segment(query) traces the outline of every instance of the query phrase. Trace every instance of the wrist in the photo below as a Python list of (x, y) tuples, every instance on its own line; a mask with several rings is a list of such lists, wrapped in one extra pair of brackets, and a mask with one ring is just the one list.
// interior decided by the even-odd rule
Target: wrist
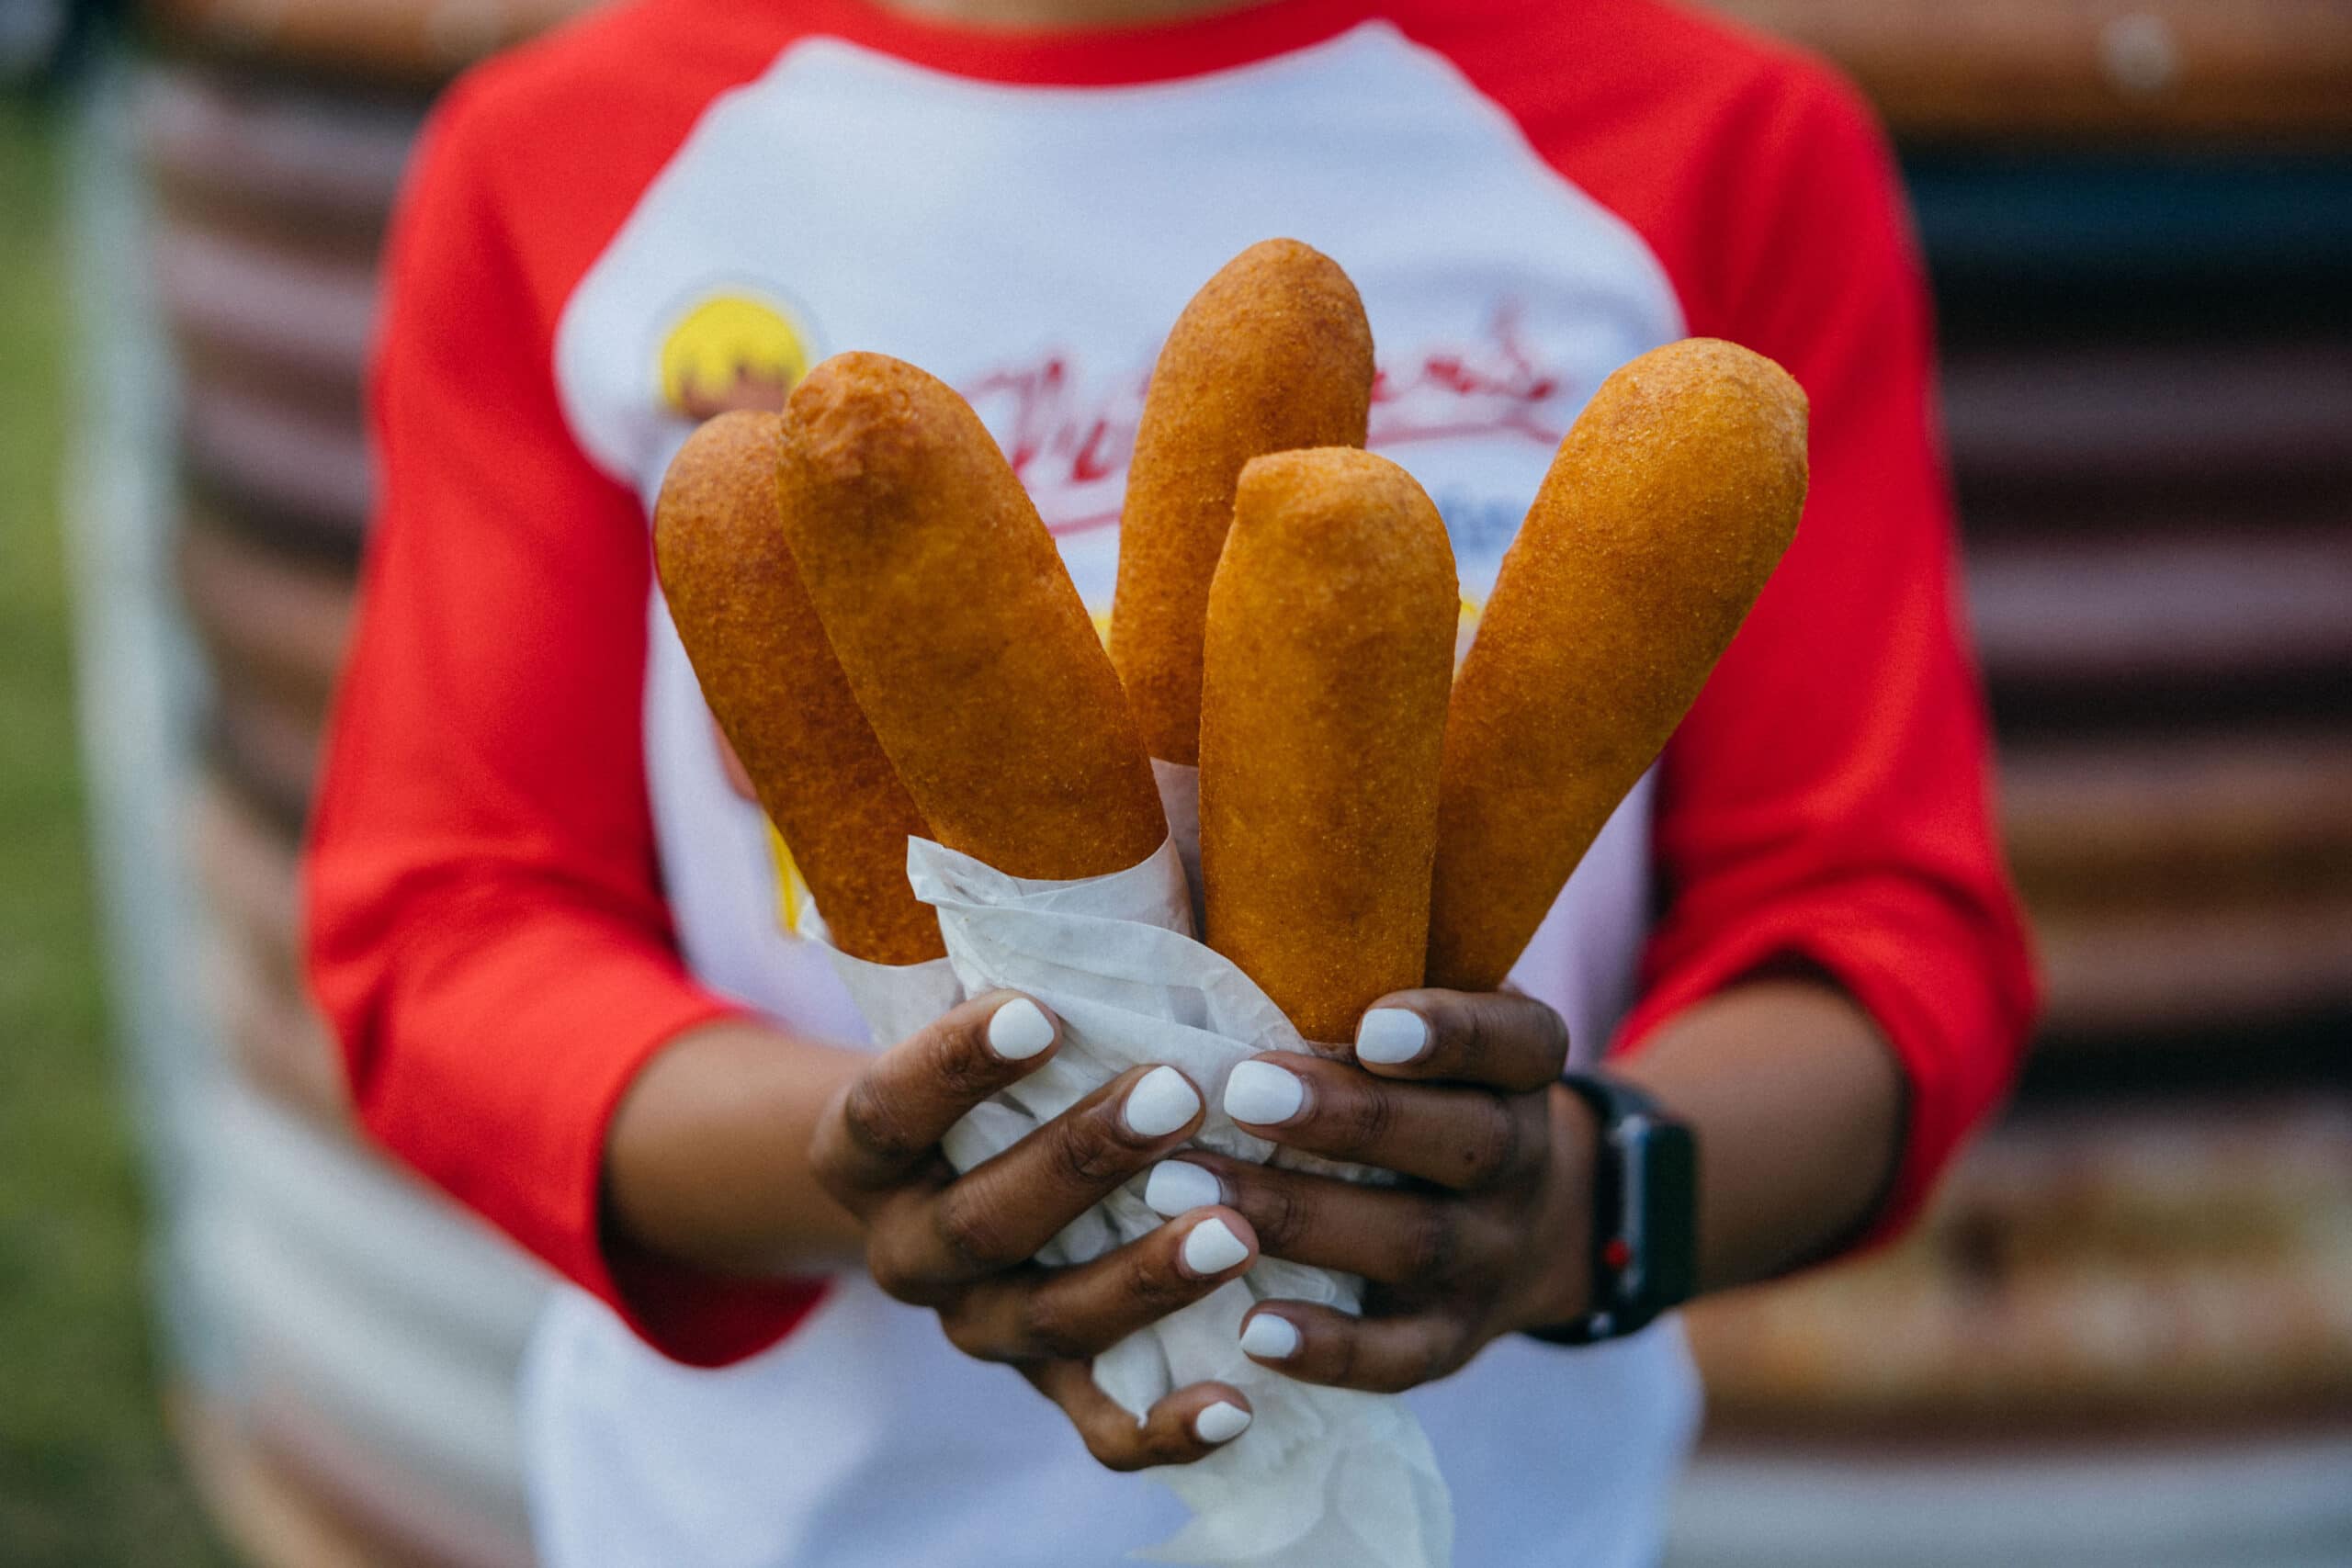
[(788, 1275), (855, 1257), (856, 1224), (823, 1193), (809, 1167), (808, 1148), (820, 1114), (866, 1060), (860, 1054), (795, 1037), (749, 1019), (730, 1019), (685, 1032), (650, 1057), (618, 1103), (605, 1133), (604, 1168), (605, 1223), (617, 1235), (645, 1251), (722, 1274), (755, 1278)]
[(1550, 1138), (1549, 1181), (1550, 1197), (1545, 1206), (1545, 1221), (1539, 1232), (1543, 1267), (1524, 1330), (1544, 1330), (1581, 1318), (1590, 1308), (1595, 1221), (1593, 1179), (1600, 1127), (1591, 1109), (1565, 1086), (1555, 1085), (1546, 1090)]

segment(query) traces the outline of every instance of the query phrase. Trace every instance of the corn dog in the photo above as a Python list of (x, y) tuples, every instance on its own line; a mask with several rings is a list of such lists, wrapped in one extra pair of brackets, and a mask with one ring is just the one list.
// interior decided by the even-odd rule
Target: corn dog
[(1243, 967), (1310, 1040), (1342, 1041), (1378, 995), (1420, 983), (1425, 952), (1442, 734), (1460, 602), (1450, 546), (1437, 510), (1403, 468), (1357, 449), (1325, 448), (1258, 457), (1241, 471), (1232, 525), (1207, 602), (1200, 749), (1202, 839), (1208, 943)]
[(747, 411), (724, 414), (697, 429), (670, 465), (653, 513), (657, 568), (674, 623), (716, 718), (815, 899), (836, 945), (853, 956), (888, 964), (912, 964), (944, 953), (934, 912), (913, 897), (906, 874), (907, 840), (929, 831), (858, 707), (787, 550), (777, 515), (774, 476), (781, 434), (777, 415)]
[(845, 354), (820, 364), (791, 392), (775, 478), (786, 538), (852, 692), (937, 840), (1015, 876), (1061, 880), (1108, 874), (1146, 860), (1167, 836), (1156, 785), (1115, 674), (1037, 513), (984, 425), (956, 392), (915, 367), (875, 354)]
[(1198, 761), (1203, 629), (1209, 590), (1233, 508), (1236, 483), (1244, 463), (1263, 453), (1317, 446), (1363, 446), (1374, 374), (1373, 341), (1360, 299), (1345, 273), (1329, 258), (1297, 241), (1275, 239), (1256, 243), (1226, 265), (1187, 304), (1157, 358), (1140, 418), (1123, 513), (1109, 649), (1151, 756), (1191, 765)]
[(1487, 991), (1501, 983), (1604, 822), (1659, 752), (1696, 697), (1793, 536), (1805, 495), (1807, 402), (1797, 383), (1772, 361), (1725, 342), (1694, 338), (1658, 348), (1623, 366), (1605, 381), (1562, 443), (1521, 530), (1510, 547), (1453, 691), (1447, 727), (1429, 963), (1430, 985)]

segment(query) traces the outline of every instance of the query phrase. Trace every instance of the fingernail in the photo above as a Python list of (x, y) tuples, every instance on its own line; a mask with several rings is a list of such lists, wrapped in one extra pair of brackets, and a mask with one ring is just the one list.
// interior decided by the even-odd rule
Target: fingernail
[(1148, 1175), (1143, 1196), (1148, 1207), (1163, 1217), (1173, 1218), (1198, 1208), (1219, 1203), (1224, 1199), (1219, 1180), (1204, 1168), (1186, 1161), (1170, 1160), (1154, 1167)]
[(1399, 1065), (1413, 1061), (1429, 1047), (1429, 1029), (1419, 1014), (1403, 1009), (1375, 1009), (1364, 1013), (1357, 1032), (1355, 1048), (1359, 1061), (1377, 1065)]
[(1257, 1359), (1274, 1360), (1286, 1359), (1297, 1352), (1301, 1337), (1297, 1328), (1283, 1317), (1271, 1314), (1261, 1314), (1250, 1319), (1239, 1337), (1239, 1347), (1245, 1354)]
[(1213, 1217), (1193, 1227), (1184, 1239), (1181, 1254), (1185, 1268), (1196, 1277), (1205, 1278), (1224, 1272), (1249, 1258), (1249, 1248), (1220, 1218)]
[(1200, 1110), (1201, 1100), (1191, 1084), (1172, 1067), (1160, 1065), (1143, 1077), (1130, 1091), (1125, 1102), (1123, 1113), (1127, 1129), (1140, 1137), (1158, 1138), (1186, 1125)]
[(1269, 1062), (1251, 1060), (1238, 1065), (1229, 1075), (1223, 1097), (1224, 1111), (1236, 1122), (1259, 1125), (1277, 1125), (1295, 1116), (1304, 1106), (1305, 1085), (1298, 1077)]
[(1228, 1402), (1219, 1401), (1205, 1407), (1194, 1418), (1194, 1431), (1202, 1441), (1216, 1444), (1227, 1443), (1248, 1428), (1253, 1419), (1250, 1413)]
[(986, 1032), (990, 1049), (1001, 1058), (1012, 1061), (1026, 1060), (1045, 1051), (1054, 1041), (1054, 1025), (1036, 1003), (1025, 998), (1015, 998), (998, 1009), (989, 1019)]

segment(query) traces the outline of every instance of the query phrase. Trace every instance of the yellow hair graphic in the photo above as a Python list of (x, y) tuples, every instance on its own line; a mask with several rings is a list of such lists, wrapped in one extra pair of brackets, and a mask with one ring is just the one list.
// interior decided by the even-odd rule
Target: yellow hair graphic
[(659, 372), (662, 399), (673, 410), (699, 420), (739, 409), (782, 410), (786, 395), (808, 367), (808, 351), (803, 335), (780, 308), (742, 294), (725, 294), (707, 299), (686, 314), (671, 332), (660, 355)]

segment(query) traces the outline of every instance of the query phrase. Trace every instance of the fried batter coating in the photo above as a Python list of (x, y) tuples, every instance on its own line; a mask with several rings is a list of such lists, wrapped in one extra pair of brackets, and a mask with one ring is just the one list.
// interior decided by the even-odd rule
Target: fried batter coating
[(1374, 367), (1371, 333), (1356, 288), (1336, 263), (1298, 241), (1276, 238), (1253, 245), (1226, 265), (1190, 301), (1172, 329), (1155, 364), (1138, 427), (1123, 513), (1110, 649), (1150, 755), (1186, 765), (1198, 761), (1204, 625), (1212, 578), (1233, 512), (1235, 487), (1244, 464), (1261, 454), (1317, 446), (1363, 446)]
[(1500, 984), (1609, 816), (1655, 759), (1698, 694), (1792, 538), (1806, 493), (1807, 400), (1795, 381), (1774, 362), (1726, 342), (1694, 338), (1661, 347), (1627, 363), (1604, 382), (1561, 445), (1521, 530), (1510, 547), (1454, 688), (1447, 728), (1429, 964), (1430, 984), (1478, 991)]
[(653, 513), (657, 567), (673, 618), (715, 716), (794, 858), (839, 948), (854, 956), (887, 964), (912, 964), (944, 953), (935, 913), (914, 897), (906, 876), (907, 839), (929, 831), (856, 704), (785, 543), (774, 484), (781, 423), (775, 413), (747, 411), (724, 414), (696, 430), (670, 465)]
[(786, 539), (859, 705), (937, 840), (1015, 876), (1063, 880), (1108, 874), (1146, 860), (1167, 836), (1157, 788), (1115, 673), (1035, 509), (983, 423), (955, 390), (917, 367), (876, 354), (853, 353), (824, 361), (790, 395), (775, 479)]
[(1323, 448), (1258, 457), (1241, 471), (1233, 522), (1207, 604), (1200, 750), (1203, 855), (1208, 942), (1254, 978), (1309, 1040), (1346, 1040), (1364, 1008), (1383, 993), (1419, 984), (1424, 962), (1443, 730), (1459, 603), (1452, 549), (1436, 508), (1402, 468), (1356, 449)]

